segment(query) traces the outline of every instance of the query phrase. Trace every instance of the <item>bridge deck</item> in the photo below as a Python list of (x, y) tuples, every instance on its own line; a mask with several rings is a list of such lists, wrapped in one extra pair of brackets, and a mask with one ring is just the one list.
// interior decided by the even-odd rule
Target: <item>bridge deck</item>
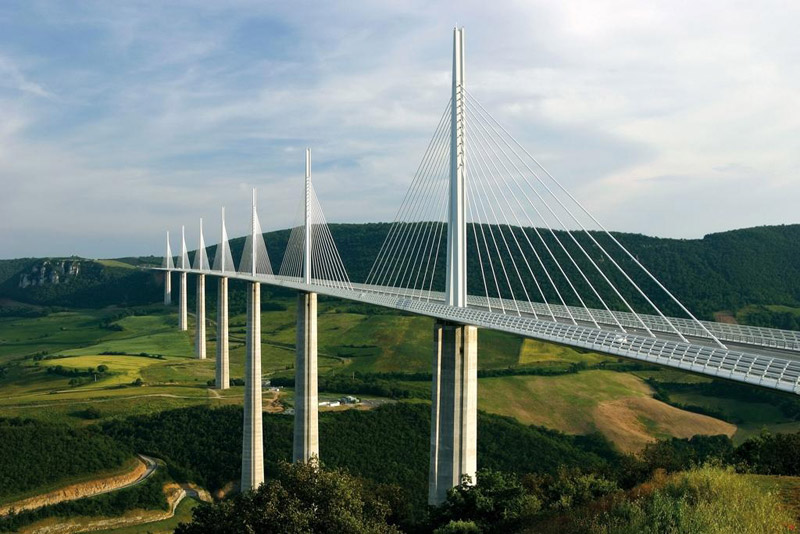
[[(558, 343), (780, 390), (800, 394), (800, 332), (708, 322), (702, 323), (728, 347), (722, 349), (694, 322), (684, 319), (639, 315), (657, 337), (650, 337), (632, 313), (585, 310), (581, 308), (534, 304), (470, 296), (467, 307), (461, 308), (444, 305), (442, 293), (413, 293), (405, 289), (362, 285), (345, 285), (340, 282), (312, 279), (311, 284), (305, 284), (300, 278), (190, 269), (171, 269), (170, 271), (226, 277), (322, 294), (381, 306), (455, 322), (512, 333), (525, 337)], [(680, 340), (673, 325), (688, 339), (689, 343)], [(620, 322), (626, 331), (620, 330), (615, 321)], [(570, 314), (575, 318), (577, 324), (573, 324)], [(602, 327), (596, 328), (594, 320)]]

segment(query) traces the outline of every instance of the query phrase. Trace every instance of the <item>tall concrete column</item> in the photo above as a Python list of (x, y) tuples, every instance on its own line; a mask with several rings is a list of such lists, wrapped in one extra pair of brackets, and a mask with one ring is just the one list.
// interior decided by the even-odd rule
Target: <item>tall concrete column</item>
[(199, 359), (206, 359), (206, 316), (205, 311), (206, 307), (205, 302), (205, 275), (199, 274), (197, 278), (196, 318), (196, 357)]
[(179, 330), (184, 331), (188, 329), (187, 300), (187, 274), (181, 271), (180, 276), (179, 299)]
[(228, 389), (230, 386), (229, 363), (229, 324), (228, 301), (228, 277), (220, 277), (218, 288), (217, 319), (216, 371), (215, 384), (216, 389)]
[(172, 301), (171, 271), (164, 271), (164, 305), (167, 306), (171, 305)]
[(449, 489), (459, 484), (464, 475), (469, 475), (474, 483), (477, 463), (477, 327), (436, 321), (434, 328), (434, 346), (429, 484), (429, 504), (438, 505), (445, 501)]
[(313, 457), (319, 457), (318, 412), (317, 347), (317, 293), (301, 292), (298, 294), (297, 311), (296, 355), (295, 366), (295, 414), (294, 425), (293, 462), (307, 462)]
[(246, 350), (245, 375), (244, 421), (242, 462), (241, 492), (247, 491), (258, 488), (264, 481), (262, 417), (261, 339), (260, 284), (256, 282), (249, 283), (247, 303)]

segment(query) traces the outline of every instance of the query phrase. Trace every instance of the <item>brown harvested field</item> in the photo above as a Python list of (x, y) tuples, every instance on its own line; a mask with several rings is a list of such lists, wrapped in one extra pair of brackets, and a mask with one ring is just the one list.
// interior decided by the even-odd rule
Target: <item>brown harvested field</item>
[(697, 434), (721, 434), (734, 435), (736, 426), (710, 417), (680, 410), (652, 398), (652, 390), (643, 380), (632, 374), (598, 370), (551, 377), (539, 376), (516, 376), (480, 379), (479, 384), (479, 410), (513, 417), (523, 423), (539, 425), (573, 434), (583, 434), (599, 430), (622, 451), (635, 452), (656, 439), (672, 436), (687, 437)]
[(596, 407), (593, 414), (596, 427), (623, 452), (637, 452), (647, 444), (659, 438), (672, 437), (689, 438), (695, 435), (714, 435), (725, 434), (731, 438), (738, 428), (734, 425), (712, 417), (681, 410), (650, 397), (636, 397), (603, 402)]

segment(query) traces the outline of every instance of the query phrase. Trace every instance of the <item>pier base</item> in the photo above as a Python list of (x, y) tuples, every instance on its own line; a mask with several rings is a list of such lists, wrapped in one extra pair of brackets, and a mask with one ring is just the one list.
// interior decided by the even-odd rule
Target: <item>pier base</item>
[(293, 462), (306, 462), (319, 455), (318, 414), (317, 343), (317, 293), (302, 292), (298, 294), (295, 373), (295, 408), (293, 452)]
[(196, 316), (196, 341), (195, 345), (196, 351), (196, 357), (199, 359), (206, 359), (206, 349), (207, 345), (206, 338), (206, 327), (205, 312), (206, 308), (205, 303), (205, 275), (197, 275)]
[(229, 362), (229, 323), (228, 300), (228, 278), (220, 277), (218, 287), (217, 317), (216, 367), (215, 389), (228, 389), (230, 385)]
[(164, 271), (164, 305), (167, 306), (171, 305), (172, 301), (172, 296), (171, 271)]
[(256, 489), (264, 482), (262, 412), (261, 342), (260, 284), (256, 282), (249, 283), (247, 303), (246, 350), (245, 375), (244, 421), (243, 441), (241, 491), (243, 492)]
[(429, 504), (438, 505), (445, 501), (448, 490), (460, 484), (466, 474), (474, 483), (477, 464), (477, 327), (437, 321), (434, 325), (434, 341), (429, 483)]
[(181, 271), (180, 275), (179, 298), (179, 330), (184, 331), (188, 330), (187, 298), (187, 274)]

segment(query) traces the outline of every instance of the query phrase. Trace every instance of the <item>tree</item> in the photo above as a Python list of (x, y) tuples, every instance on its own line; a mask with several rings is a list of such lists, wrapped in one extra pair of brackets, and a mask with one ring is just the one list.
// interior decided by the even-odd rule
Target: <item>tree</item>
[(175, 534), (226, 534), (249, 533), (293, 534), (299, 533), (354, 534), (388, 534), (400, 532), (397, 528), (387, 523), (386, 518), (390, 511), (388, 505), (374, 497), (366, 491), (361, 481), (342, 470), (328, 470), (320, 468), (316, 462), (290, 464), (283, 461), (279, 466), (279, 474), (277, 479), (270, 480), (254, 491), (238, 495), (233, 500), (198, 506), (193, 512), (192, 523), (180, 524), (176, 530)]
[[(516, 475), (485, 469), (477, 473), (476, 484), (472, 484), (468, 477), (458, 486), (449, 491), (447, 499), (441, 506), (432, 510), (432, 525), (439, 528), (437, 532), (449, 533), (462, 532), (484, 532), (491, 533), (512, 532), (528, 521), (532, 520), (541, 509), (542, 503), (536, 496), (527, 492)], [(479, 530), (471, 530), (475, 527)]]

